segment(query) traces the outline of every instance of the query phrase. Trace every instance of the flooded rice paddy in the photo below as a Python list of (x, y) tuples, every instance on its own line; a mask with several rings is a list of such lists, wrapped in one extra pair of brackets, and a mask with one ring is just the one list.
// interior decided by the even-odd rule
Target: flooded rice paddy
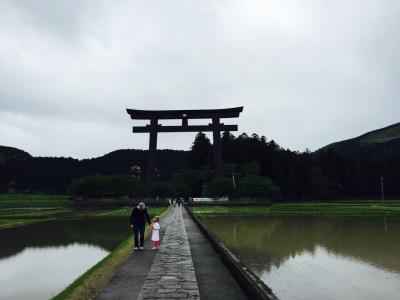
[(129, 233), (126, 218), (95, 218), (83, 220), (74, 220), (52, 221), (13, 228), (0, 230), (0, 299), (48, 299), (56, 295), (87, 270), (102, 259), (127, 237)]
[(382, 216), (382, 222), (336, 218), (308, 216), (214, 216), (200, 217), (204, 223), (232, 252), (269, 286), (280, 299), (355, 299), (400, 299), (400, 225), (386, 223)]

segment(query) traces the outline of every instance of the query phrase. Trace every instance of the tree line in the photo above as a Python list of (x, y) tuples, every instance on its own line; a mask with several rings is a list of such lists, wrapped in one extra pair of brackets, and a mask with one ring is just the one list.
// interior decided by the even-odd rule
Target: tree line
[[(130, 184), (130, 193), (134, 193), (136, 188), (141, 194), (154, 195), (166, 195), (209, 196), (223, 194), (238, 196), (246, 195), (275, 197), (284, 200), (362, 199), (381, 198), (381, 178), (382, 176), (386, 198), (395, 198), (400, 196), (400, 149), (393, 146), (388, 151), (370, 152), (363, 150), (354, 150), (354, 144), (352, 151), (338, 151), (333, 147), (327, 147), (313, 153), (309, 151), (300, 152), (282, 148), (274, 141), (253, 133), (250, 137), (245, 133), (235, 136), (228, 132), (223, 132), (221, 141), (223, 150), (224, 172), (222, 177), (214, 178), (212, 174), (213, 162), (212, 144), (204, 133), (197, 133), (190, 151), (158, 150), (158, 159), (157, 182), (151, 190), (145, 188), (143, 183), (146, 177), (147, 150), (119, 150), (98, 158), (83, 160), (68, 158), (33, 157), (0, 164), (0, 190), (4, 192), (10, 190), (33, 192), (62, 193), (73, 190), (71, 184), (84, 180), (91, 181), (87, 177), (95, 176), (100, 181), (102, 176), (127, 176), (124, 180), (134, 177), (135, 182)], [(132, 166), (139, 167), (142, 171), (139, 175), (132, 174)], [(107, 186), (104, 180), (98, 188)], [(384, 148), (385, 144), (378, 147)]]

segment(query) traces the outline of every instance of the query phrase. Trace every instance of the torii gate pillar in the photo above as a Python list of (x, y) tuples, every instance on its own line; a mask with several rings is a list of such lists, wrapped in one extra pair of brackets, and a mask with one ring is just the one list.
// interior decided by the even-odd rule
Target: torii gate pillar
[(151, 119), (150, 123), (150, 127), (149, 148), (148, 156), (147, 169), (147, 182), (148, 186), (152, 186), (154, 182), (156, 170), (157, 162), (157, 132), (158, 120), (156, 119)]
[(213, 137), (213, 146), (214, 166), (214, 176), (222, 176), (222, 150), (221, 143), (220, 128), (219, 130), (220, 124), (220, 119), (216, 117), (212, 119)]

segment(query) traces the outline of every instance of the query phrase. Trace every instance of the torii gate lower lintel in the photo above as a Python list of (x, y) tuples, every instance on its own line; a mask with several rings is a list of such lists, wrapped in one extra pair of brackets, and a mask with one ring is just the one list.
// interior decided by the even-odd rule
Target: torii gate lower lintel
[[(127, 113), (130, 115), (131, 119), (138, 120), (149, 120), (150, 124), (143, 126), (133, 126), (133, 133), (150, 133), (147, 172), (147, 183), (150, 187), (154, 182), (156, 166), (157, 136), (158, 132), (213, 132), (214, 176), (222, 176), (222, 152), (220, 135), (221, 131), (238, 131), (238, 125), (226, 125), (220, 122), (220, 118), (238, 118), (244, 107), (234, 107), (236, 108), (220, 109), (188, 110), (145, 110), (127, 109)], [(158, 123), (159, 120), (165, 120), (168, 119), (182, 119), (182, 126), (164, 126)], [(188, 125), (188, 119), (210, 119), (213, 121), (207, 125)]]

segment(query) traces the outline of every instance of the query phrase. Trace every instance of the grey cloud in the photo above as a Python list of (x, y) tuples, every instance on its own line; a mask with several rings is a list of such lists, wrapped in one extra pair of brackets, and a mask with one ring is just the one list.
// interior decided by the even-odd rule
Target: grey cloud
[[(334, 141), (352, 137), (367, 131), (399, 121), (400, 67), (399, 55), (400, 5), (397, 1), (322, 1), (304, 0), (296, 3), (274, 0), (205, 1), (198, 3), (179, 1), (3, 1), (0, 5), (0, 143), (19, 147), (37, 154), (89, 157), (119, 148), (147, 148), (146, 135), (133, 136), (130, 132), (131, 122), (125, 112), (126, 107), (148, 109), (202, 108), (245, 106), (244, 112), (238, 122), (240, 131), (256, 132), (293, 149), (318, 148)], [(193, 134), (160, 136), (160, 147), (188, 149)]]

